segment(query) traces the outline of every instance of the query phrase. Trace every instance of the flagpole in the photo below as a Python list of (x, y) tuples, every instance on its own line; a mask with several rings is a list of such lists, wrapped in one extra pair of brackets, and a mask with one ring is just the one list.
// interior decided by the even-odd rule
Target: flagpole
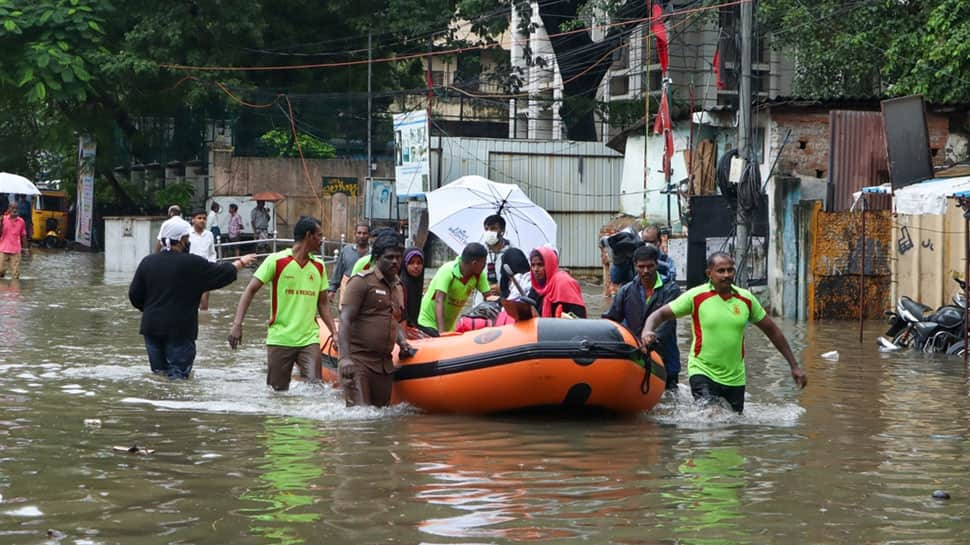
[(643, 81), (645, 114), (644, 115), (643, 169), (643, 192), (642, 196), (643, 212), (643, 217), (646, 221), (647, 213), (648, 195), (647, 191), (649, 178), (648, 145), (650, 130), (650, 110), (649, 106), (650, 86), (650, 61), (651, 53), (650, 40), (652, 21), (652, 0), (646, 0), (646, 10), (648, 19), (643, 25), (644, 47), (644, 72)]
[[(664, 170), (665, 180), (665, 190), (667, 194), (667, 225), (668, 229), (672, 229), (671, 207), (671, 173), (672, 169), (671, 160), (674, 149), (668, 149), (671, 140), (665, 133), (664, 144), (664, 148), (665, 166)], [(665, 132), (672, 132), (672, 119), (670, 116), (669, 104), (668, 103), (667, 118), (663, 128)], [(669, 83), (666, 73), (663, 76), (663, 94), (666, 99), (668, 88)]]

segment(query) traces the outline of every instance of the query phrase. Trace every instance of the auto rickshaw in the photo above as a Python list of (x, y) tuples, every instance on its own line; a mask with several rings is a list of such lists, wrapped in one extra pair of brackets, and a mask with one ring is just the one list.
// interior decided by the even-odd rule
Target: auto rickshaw
[(31, 219), (31, 239), (48, 248), (61, 247), (66, 246), (66, 240), (68, 213), (68, 196), (65, 191), (41, 190), (41, 194), (34, 197)]

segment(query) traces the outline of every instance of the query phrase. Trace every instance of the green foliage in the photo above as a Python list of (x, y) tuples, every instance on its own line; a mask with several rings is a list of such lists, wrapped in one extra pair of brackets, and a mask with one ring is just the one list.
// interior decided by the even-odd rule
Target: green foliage
[(889, 87), (890, 93), (898, 95), (919, 93), (936, 102), (970, 102), (970, 83), (966, 76), (970, 71), (970, 4), (960, 0), (944, 0), (936, 2), (925, 11), (925, 24), (917, 30), (896, 37), (887, 49), (885, 72), (896, 76)]
[[(272, 151), (273, 155), (280, 157), (299, 157), (299, 150), (295, 143), (291, 132), (278, 129), (273, 129), (263, 134), (260, 138), (261, 142)], [(300, 133), (298, 138), (299, 146), (305, 158), (332, 158), (336, 156), (336, 150), (333, 146), (305, 133)]]
[(151, 192), (151, 198), (157, 209), (162, 210), (173, 204), (178, 204), (184, 211), (188, 211), (191, 200), (194, 194), (194, 188), (192, 184), (188, 182), (170, 183), (164, 187)]
[(640, 99), (620, 100), (599, 103), (598, 107), (598, 111), (601, 116), (607, 118), (611, 127), (616, 128), (624, 128), (629, 127), (639, 122), (645, 115), (644, 101), (641, 97)]
[(101, 44), (103, 37), (104, 7), (98, 8), (96, 0), (66, 0), (42, 2), (32, 1), (0, 0), (0, 47), (2, 51), (4, 69), (0, 71), (0, 86), (5, 94), (17, 90), (26, 94), (27, 100), (35, 105), (51, 101), (84, 101), (91, 91), (92, 67), (87, 59)]
[(970, 4), (960, 0), (876, 0), (864, 2), (846, 2), (842, 0), (762, 0), (759, 4), (759, 21), (770, 34), (773, 45), (792, 55), (796, 63), (795, 94), (821, 98), (841, 96), (900, 95), (921, 93), (931, 102), (970, 102), (970, 81), (964, 76), (970, 68)]

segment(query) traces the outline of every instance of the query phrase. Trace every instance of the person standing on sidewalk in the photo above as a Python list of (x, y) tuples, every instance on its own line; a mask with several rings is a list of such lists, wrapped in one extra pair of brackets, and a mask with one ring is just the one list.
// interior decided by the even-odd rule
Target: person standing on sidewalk
[(171, 379), (186, 379), (190, 376), (196, 354), (196, 340), (198, 332), (198, 309), (202, 293), (226, 286), (236, 280), (237, 271), (255, 261), (255, 255), (246, 255), (232, 263), (212, 263), (188, 252), (191, 226), (179, 217), (165, 222), (160, 232), (163, 249), (144, 258), (139, 265), (129, 288), (129, 299), (133, 306), (143, 312), (139, 332), (143, 335), (152, 373), (164, 375)]
[(269, 237), (270, 212), (265, 207), (265, 201), (259, 200), (251, 213), (251, 222), (256, 239), (268, 239)]
[(319, 343), (319, 330), (315, 319), (318, 314), (330, 331), (337, 331), (329, 307), (327, 274), (323, 262), (310, 253), (320, 247), (323, 235), (320, 222), (316, 218), (304, 216), (294, 225), (294, 247), (269, 255), (258, 268), (239, 301), (228, 339), (231, 348), (236, 349), (242, 341), (242, 322), (256, 293), (267, 283), (271, 286), (271, 311), (266, 339), (267, 351), (267, 384), (277, 391), (288, 391), (294, 365), (298, 366), (303, 377), (313, 382), (320, 381), (322, 358)]
[(218, 202), (213, 201), (207, 216), (206, 217), (206, 223), (212, 234), (214, 239), (218, 239), (222, 236), (221, 229), (221, 221), (222, 217), (221, 206)]
[[(242, 217), (238, 212), (238, 205), (232, 202), (229, 206), (228, 239), (230, 243), (236, 243), (240, 241), (242, 232), (244, 228)], [(234, 246), (236, 256), (239, 256), (239, 246)]]

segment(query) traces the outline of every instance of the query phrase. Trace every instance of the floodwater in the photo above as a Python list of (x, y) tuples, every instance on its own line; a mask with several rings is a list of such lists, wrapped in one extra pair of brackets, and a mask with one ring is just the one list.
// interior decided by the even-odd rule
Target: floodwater
[[(212, 295), (212, 310), (201, 317), (195, 377), (192, 381), (170, 382), (150, 375), (138, 327), (139, 314), (126, 302), (127, 277), (104, 274), (100, 255), (39, 251), (24, 264), (24, 280), (0, 282), (0, 544), (426, 544), (597, 543), (690, 544), (959, 544), (970, 536), (970, 462), (967, 375), (959, 359), (878, 352), (872, 339), (883, 326), (871, 323), (860, 346), (855, 323), (783, 324), (795, 349), (807, 367), (811, 384), (799, 393), (791, 383), (785, 363), (756, 329), (748, 335), (749, 395), (744, 416), (694, 409), (685, 390), (638, 418), (618, 420), (549, 420), (425, 415), (409, 408), (347, 409), (333, 389), (298, 384), (287, 394), (272, 393), (264, 386), (262, 337), (267, 310), (266, 293), (261, 293), (246, 322), (243, 349), (232, 353), (226, 346), (227, 327), (249, 272), (230, 288)], [(153, 448), (150, 456), (113, 451), (112, 446)], [(947, 502), (931, 498), (937, 488), (953, 495)], [(837, 362), (820, 356), (837, 349)], [(602, 300), (591, 296), (590, 307), (602, 307)]]

